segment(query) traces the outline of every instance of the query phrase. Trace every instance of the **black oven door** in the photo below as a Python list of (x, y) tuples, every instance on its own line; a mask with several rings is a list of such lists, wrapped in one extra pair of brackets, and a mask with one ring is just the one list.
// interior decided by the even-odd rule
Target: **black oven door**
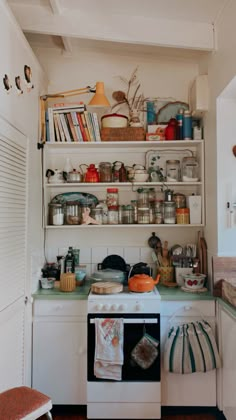
[[(160, 314), (116, 314), (89, 314), (87, 323), (88, 327), (88, 350), (87, 375), (88, 381), (105, 381), (94, 376), (94, 365), (95, 343), (95, 318), (122, 318), (124, 321), (124, 345), (123, 349), (124, 353), (124, 363), (122, 367), (122, 381), (135, 381), (139, 382), (146, 381), (150, 382), (153, 381), (160, 382)], [(134, 358), (134, 349), (136, 349), (138, 344), (143, 342), (144, 335), (151, 339), (155, 345), (157, 352), (154, 348), (154, 355), (151, 356), (153, 361), (149, 367), (147, 367)], [(145, 362), (145, 347), (142, 357)], [(147, 352), (147, 358), (151, 355)], [(139, 346), (141, 350), (142, 353), (142, 348)]]

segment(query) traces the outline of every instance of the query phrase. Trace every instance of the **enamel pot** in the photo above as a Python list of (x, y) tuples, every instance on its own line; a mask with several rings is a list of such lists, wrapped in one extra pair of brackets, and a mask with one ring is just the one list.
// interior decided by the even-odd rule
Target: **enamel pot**
[(128, 287), (130, 291), (135, 292), (147, 292), (152, 291), (155, 285), (159, 283), (160, 275), (159, 273), (154, 281), (152, 277), (145, 274), (137, 274), (128, 279)]

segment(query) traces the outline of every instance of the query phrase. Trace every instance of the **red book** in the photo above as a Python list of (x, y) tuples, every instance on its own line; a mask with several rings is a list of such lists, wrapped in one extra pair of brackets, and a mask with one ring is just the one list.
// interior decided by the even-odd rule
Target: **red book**
[(84, 117), (82, 113), (77, 112), (77, 117), (78, 121), (81, 131), (84, 143), (85, 142), (91, 141), (90, 140), (90, 139), (86, 123), (83, 117)]

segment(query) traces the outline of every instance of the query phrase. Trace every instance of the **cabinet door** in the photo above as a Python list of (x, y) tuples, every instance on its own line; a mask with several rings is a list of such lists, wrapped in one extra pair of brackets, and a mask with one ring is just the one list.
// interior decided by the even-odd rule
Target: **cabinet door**
[(161, 369), (161, 396), (163, 406), (216, 406), (216, 369), (206, 373), (178, 374), (169, 373), (164, 370), (164, 347), (168, 331), (171, 325), (169, 321), (172, 315), (177, 311), (178, 315), (170, 322), (178, 323), (198, 319), (197, 315), (197, 311), (201, 311), (199, 313), (205, 314), (204, 318), (214, 326), (214, 321), (215, 305), (214, 301), (199, 302), (195, 301), (193, 302), (189, 301), (181, 302), (166, 301), (161, 303), (161, 348), (162, 352)]
[(236, 402), (235, 395), (236, 373), (236, 361), (235, 357), (236, 351), (236, 343), (235, 339), (236, 335), (236, 318), (232, 317), (223, 310), (221, 310), (221, 334), (222, 356), (222, 385), (223, 407), (223, 412), (227, 420), (236, 420)]
[(37, 320), (34, 322), (33, 335), (33, 387), (46, 394), (52, 398), (53, 404), (68, 404), (83, 405), (87, 403), (86, 390), (87, 347), (86, 330), (87, 326), (86, 322), (73, 321), (45, 321)]

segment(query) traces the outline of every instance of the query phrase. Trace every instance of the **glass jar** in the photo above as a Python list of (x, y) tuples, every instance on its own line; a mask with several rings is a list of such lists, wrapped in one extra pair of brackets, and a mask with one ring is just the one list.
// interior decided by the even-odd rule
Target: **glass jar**
[(134, 224), (134, 210), (132, 205), (125, 205), (127, 206), (123, 206), (122, 213), (122, 224)]
[(64, 205), (59, 203), (49, 203), (49, 225), (55, 225), (59, 226), (64, 224)]
[(138, 223), (138, 209), (137, 200), (131, 200), (131, 204), (133, 208), (134, 212), (134, 222), (135, 224)]
[(164, 205), (163, 200), (157, 200), (155, 203), (155, 221), (154, 223), (158, 224), (162, 224), (164, 221)]
[(149, 207), (149, 190), (147, 189), (143, 189), (141, 188), (137, 190), (137, 199), (138, 207)]
[(104, 223), (103, 222), (103, 209), (101, 208), (95, 207), (97, 208), (92, 208), (91, 213), (91, 217), (95, 220), (100, 224)]
[(106, 201), (107, 200), (99, 200), (99, 204), (95, 207), (101, 209), (102, 209), (102, 224), (107, 224), (108, 222), (108, 207)]
[(150, 210), (149, 206), (145, 207), (138, 207), (138, 224), (149, 224), (150, 222)]
[(193, 156), (191, 157), (184, 157), (182, 161), (182, 181), (185, 182), (197, 182), (199, 178), (199, 165), (196, 159), (197, 158)]
[(167, 224), (175, 224), (176, 220), (176, 215), (175, 202), (168, 201), (166, 202), (165, 200), (164, 205), (164, 223)]
[(118, 206), (110, 206), (108, 209), (108, 224), (112, 225), (113, 224), (118, 224), (119, 222), (119, 215)]
[(100, 182), (112, 182), (112, 166), (110, 162), (101, 162), (99, 165)]
[(66, 203), (65, 218), (65, 223), (68, 225), (76, 225), (80, 224), (81, 220), (81, 209), (79, 203), (74, 201), (69, 201)]
[(173, 201), (175, 201), (176, 206), (176, 210), (178, 208), (186, 208), (186, 196), (184, 194), (180, 193), (175, 193), (173, 196)]
[(112, 206), (117, 206), (119, 205), (119, 201), (118, 188), (107, 188), (107, 193), (106, 200), (108, 208)]
[(166, 180), (169, 182), (176, 182), (180, 181), (180, 161), (178, 160), (167, 160), (166, 163)]
[(189, 208), (180, 208), (176, 209), (176, 220), (177, 224), (189, 224), (190, 222), (190, 213)]

